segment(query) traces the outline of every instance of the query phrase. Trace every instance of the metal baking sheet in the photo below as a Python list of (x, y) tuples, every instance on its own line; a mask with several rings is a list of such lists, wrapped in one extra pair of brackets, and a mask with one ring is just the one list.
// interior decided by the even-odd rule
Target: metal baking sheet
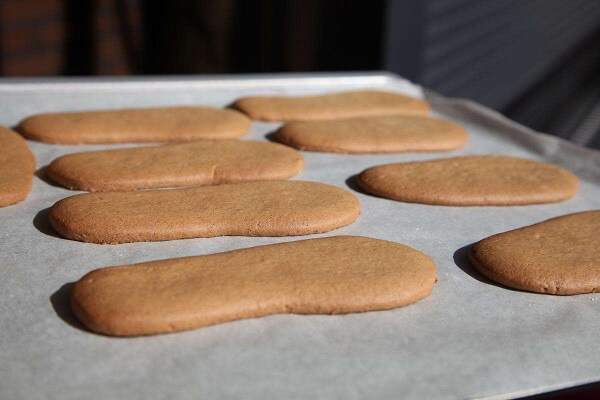
[[(42, 168), (59, 155), (87, 150), (119, 147), (114, 145), (62, 146), (28, 142), (36, 156), (38, 168), (31, 195), (22, 204), (0, 209), (0, 399), (204, 398), (287, 399), (305, 398), (384, 399), (411, 398), (476, 398), (513, 397), (600, 380), (600, 294), (561, 297), (516, 291), (494, 285), (473, 271), (465, 257), (465, 246), (487, 236), (564, 214), (600, 208), (600, 154), (530, 130), (470, 101), (448, 99), (426, 92), (436, 114), (466, 125), (470, 140), (464, 149), (447, 153), (415, 153), (384, 155), (344, 155), (304, 152), (306, 167), (295, 179), (326, 182), (352, 191), (361, 201), (362, 214), (354, 224), (322, 235), (362, 235), (404, 243), (430, 255), (437, 264), (438, 280), (431, 296), (413, 305), (389, 311), (337, 316), (279, 315), (233, 322), (181, 333), (137, 338), (111, 338), (84, 331), (68, 310), (68, 284), (95, 268), (167, 258), (204, 254), (299, 239), (228, 237), (114, 245), (87, 244), (63, 239), (53, 233), (47, 222), (47, 209), (57, 200), (76, 193), (56, 186), (46, 180)], [(11, 126), (29, 114), (50, 111), (188, 104), (225, 106), (239, 96), (274, 93), (294, 95), (375, 87), (422, 97), (421, 88), (390, 74), (335, 74), (153, 79), (0, 80), (0, 123)], [(555, 204), (508, 207), (446, 207), (409, 204), (373, 197), (356, 191), (352, 176), (375, 164), (492, 152), (548, 161), (564, 166), (581, 178), (580, 192), (571, 200)], [(247, 139), (262, 140), (277, 127), (277, 123), (255, 123)]]

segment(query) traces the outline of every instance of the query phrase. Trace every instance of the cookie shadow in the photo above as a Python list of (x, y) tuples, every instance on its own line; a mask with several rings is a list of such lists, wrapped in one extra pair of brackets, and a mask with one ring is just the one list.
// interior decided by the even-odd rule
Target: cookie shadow
[(47, 184), (54, 187), (63, 188), (63, 187), (59, 185), (50, 179), (47, 172), (48, 168), (49, 167), (45, 166), (40, 168), (35, 171), (34, 175)]
[(468, 253), (472, 243), (459, 249), (454, 252), (453, 257), (454, 263), (464, 272), (473, 278), (483, 283), (512, 290), (495, 282), (490, 280), (476, 270), (470, 261)]
[(20, 135), (26, 140), (28, 140), (27, 137), (24, 132), (20, 125), (20, 122), (15, 125), (11, 126), (10, 129), (16, 132)]
[(50, 297), (50, 302), (57, 316), (69, 325), (76, 329), (90, 333), (94, 333), (85, 328), (85, 327), (76, 317), (72, 311), (70, 304), (70, 294), (75, 282), (71, 282), (63, 285), (55, 292)]
[(382, 197), (376, 196), (366, 191), (360, 186), (358, 182), (358, 178), (359, 174), (356, 174), (349, 177), (345, 180), (345, 185), (352, 190), (357, 192), (371, 197), (380, 198)]
[(271, 131), (271, 132), (266, 133), (264, 137), (268, 140), (272, 142), (278, 143), (282, 143), (278, 140), (277, 141), (276, 132), (278, 131)]
[(236, 107), (236, 103), (237, 99), (236, 99), (225, 105), (223, 108), (236, 111), (250, 118), (250, 117), (238, 108)]
[(38, 212), (35, 216), (33, 220), (33, 226), (40, 232), (51, 237), (62, 238), (50, 225), (49, 217), (50, 207), (48, 207)]

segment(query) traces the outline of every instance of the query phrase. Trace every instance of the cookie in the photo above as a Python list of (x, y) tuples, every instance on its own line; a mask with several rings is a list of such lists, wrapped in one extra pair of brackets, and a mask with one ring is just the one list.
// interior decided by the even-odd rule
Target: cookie
[(70, 154), (56, 159), (49, 165), (47, 173), (52, 180), (70, 189), (94, 191), (116, 191), (155, 188), (233, 183), (251, 181), (285, 179), (297, 174), (304, 167), (304, 160), (300, 153), (283, 145), (265, 142), (230, 140), (200, 141), (167, 145)]
[(422, 100), (395, 93), (375, 90), (359, 90), (361, 91), (343, 92), (301, 97), (266, 96), (262, 97), (249, 97), (238, 99), (232, 106), (242, 111), (254, 120), (273, 121), (288, 121), (321, 120), (369, 116), (382, 115), (424, 115), (428, 113), (429, 107), (428, 103)]
[(306, 314), (337, 314), (384, 310), (411, 304), (429, 295), (436, 280), (435, 263), (423, 253), (402, 244), (363, 237), (335, 236), (255, 247), (209, 255), (163, 260), (133, 265), (104, 268), (90, 272), (73, 285), (71, 296), (71, 307), (78, 319), (90, 330), (107, 335), (120, 336), (146, 335), (187, 330), (229, 321), (283, 313)]
[(350, 224), (358, 217), (360, 206), (357, 199), (350, 193), (340, 188), (322, 183), (294, 181), (265, 181), (190, 188), (131, 192), (110, 192), (81, 194), (63, 199), (52, 206), (49, 215), (51, 225), (58, 233), (67, 238), (87, 242), (116, 244), (125, 242), (156, 241), (189, 238), (231, 235), (248, 236), (281, 236), (304, 235), (324, 232)]
[(578, 189), (578, 179), (571, 173), (555, 165), (536, 161), (504, 156), (471, 156), (425, 161), (390, 164), (367, 169), (358, 176), (358, 183), (365, 191), (378, 196), (405, 202), (440, 205), (463, 206), (501, 206), (556, 202), (572, 197)]
[(35, 159), (26, 142), (22, 137), (15, 132), (5, 127), (0, 126), (0, 207), (16, 204), (24, 200), (31, 190), (33, 175), (35, 171)]
[(19, 124), (18, 129), (21, 134), (30, 139), (48, 143), (65, 144), (146, 142), (167, 142), (190, 141), (205, 139), (230, 139), (242, 136), (250, 130), (251, 122), (246, 116), (234, 110), (190, 106), (171, 107), (73, 112), (40, 114), (28, 117)]
[(600, 210), (595, 210), (562, 216), (529, 226), (494, 235), (471, 246), (469, 256), (472, 263), (476, 269), (491, 280), (512, 288), (540, 293), (546, 293), (560, 295), (568, 295), (600, 292)]
[(461, 126), (453, 122), (421, 116), (378, 116), (370, 117), (322, 121), (288, 122), (275, 133), (275, 140), (298, 149), (317, 151), (343, 153), (385, 153), (417, 151), (445, 151), (460, 148), (466, 143), (467, 137), (466, 130)]

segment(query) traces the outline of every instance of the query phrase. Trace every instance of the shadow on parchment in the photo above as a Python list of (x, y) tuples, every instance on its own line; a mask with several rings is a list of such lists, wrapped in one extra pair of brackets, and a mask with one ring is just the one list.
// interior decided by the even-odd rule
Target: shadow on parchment
[(236, 111), (251, 119), (251, 117), (238, 108), (237, 108), (235, 103), (236, 103), (238, 99), (234, 100), (224, 106), (225, 109)]
[(472, 264), (468, 256), (469, 250), (472, 244), (470, 244), (459, 249), (454, 252), (453, 257), (454, 263), (464, 272), (473, 278), (481, 282), (499, 287), (510, 290), (515, 290), (504, 286), (490, 280), (476, 270)]
[(41, 167), (35, 171), (34, 175), (36, 176), (47, 184), (54, 187), (64, 188), (65, 187), (59, 185), (50, 179), (47, 173), (47, 166), (43, 166), (45, 167)]
[(70, 292), (75, 282), (71, 282), (63, 285), (63, 286), (50, 296), (50, 302), (57, 316), (69, 325), (75, 328), (89, 333), (93, 333), (85, 328), (72, 312), (70, 304)]
[(276, 131), (272, 131), (265, 134), (265, 138), (271, 142), (278, 143), (282, 144), (279, 142), (276, 136)]
[(50, 207), (48, 207), (38, 212), (35, 216), (33, 220), (33, 224), (36, 229), (40, 232), (51, 237), (62, 238), (50, 225), (49, 217)]
[(513, 288), (497, 283), (489, 279), (477, 271), (471, 262), (468, 255), (471, 244), (463, 247), (454, 252), (453, 258), (455, 263), (461, 270), (480, 282), (488, 284), (499, 287), (506, 290), (517, 292), (530, 292), (530, 291)]
[(355, 174), (346, 179), (345, 184), (346, 182), (347, 187), (359, 193), (373, 197), (377, 198), (381, 198), (383, 197), (376, 196), (362, 189), (357, 180), (359, 174)]

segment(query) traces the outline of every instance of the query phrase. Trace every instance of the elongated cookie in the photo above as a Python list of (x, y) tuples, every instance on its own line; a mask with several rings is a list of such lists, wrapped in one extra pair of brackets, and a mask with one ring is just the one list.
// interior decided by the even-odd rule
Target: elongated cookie
[(16, 204), (24, 200), (30, 191), (32, 183), (32, 179), (35, 169), (35, 159), (26, 142), (22, 137), (15, 132), (5, 127), (0, 126), (0, 207)]
[(563, 295), (600, 292), (600, 210), (595, 210), (562, 216), (529, 226), (498, 234), (485, 239), (473, 245), (470, 249), (469, 256), (475, 268), (490, 279), (509, 287), (535, 292)]
[(121, 336), (147, 335), (187, 330), (228, 321), (280, 313), (313, 314), (338, 314), (390, 309), (413, 303), (429, 295), (436, 280), (436, 269), (432, 260), (421, 252), (401, 244), (363, 237), (336, 236), (255, 247), (210, 255), (165, 260), (126, 266), (105, 268), (90, 272), (75, 284), (71, 293), (72, 309), (80, 321), (91, 330), (103, 334)]
[(312, 182), (290, 181), (266, 181), (177, 189), (131, 192), (110, 192), (81, 194), (58, 201), (51, 209), (49, 215), (51, 226), (64, 237), (85, 242), (117, 244), (125, 242), (156, 241), (187, 238), (231, 235), (248, 236), (280, 236), (303, 235), (325, 232), (352, 223), (357, 217), (360, 211), (358, 200), (349, 192), (334, 186)]
[(287, 121), (320, 120), (381, 115), (424, 115), (428, 113), (429, 107), (428, 103), (422, 100), (395, 93), (375, 90), (359, 90), (361, 91), (343, 92), (301, 97), (266, 96), (260, 97), (249, 97), (238, 99), (233, 106), (250, 116), (253, 120), (276, 121)]
[(67, 144), (102, 143), (194, 141), (204, 139), (230, 139), (242, 136), (250, 130), (251, 122), (246, 116), (233, 110), (204, 107), (182, 106), (176, 107), (92, 111), (38, 114), (27, 118), (20, 123), (18, 129), (27, 138), (48, 143)]
[(461, 126), (453, 122), (421, 116), (378, 116), (369, 117), (322, 121), (288, 122), (276, 132), (275, 137), (277, 141), (302, 150), (345, 153), (384, 153), (418, 151), (445, 151), (460, 148), (466, 143), (467, 137), (466, 130)]
[(464, 206), (498, 206), (556, 202), (572, 197), (578, 189), (578, 179), (571, 173), (555, 165), (536, 161), (504, 156), (467, 156), (429, 161), (409, 162), (385, 165), (367, 169), (358, 176), (358, 183), (367, 192), (383, 197), (406, 202), (443, 205)]
[(303, 168), (304, 160), (300, 153), (283, 145), (265, 142), (232, 140), (201, 141), (158, 146), (69, 154), (54, 160), (48, 167), (48, 176), (56, 182), (70, 189), (94, 191), (116, 191), (152, 188), (218, 184), (251, 181), (285, 179), (297, 174)]

